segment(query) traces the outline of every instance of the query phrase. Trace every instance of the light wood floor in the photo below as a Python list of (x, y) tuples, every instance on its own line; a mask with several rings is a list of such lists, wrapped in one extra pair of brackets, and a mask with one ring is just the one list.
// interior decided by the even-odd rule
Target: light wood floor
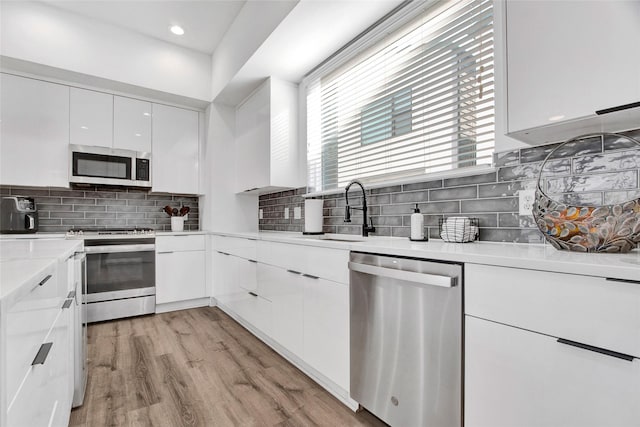
[(84, 405), (72, 411), (70, 426), (314, 426), (380, 426), (385, 425), (367, 412), (353, 413), (309, 378), (217, 308), (207, 307), (89, 325), (89, 367), (88, 382)]

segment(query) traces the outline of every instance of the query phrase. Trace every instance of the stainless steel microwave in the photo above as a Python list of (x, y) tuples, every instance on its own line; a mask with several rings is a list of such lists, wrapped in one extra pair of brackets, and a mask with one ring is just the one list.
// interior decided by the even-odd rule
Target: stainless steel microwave
[(151, 187), (151, 153), (137, 152), (128, 150), (94, 146), (74, 145), (70, 144), (69, 183), (112, 185), (143, 187)]

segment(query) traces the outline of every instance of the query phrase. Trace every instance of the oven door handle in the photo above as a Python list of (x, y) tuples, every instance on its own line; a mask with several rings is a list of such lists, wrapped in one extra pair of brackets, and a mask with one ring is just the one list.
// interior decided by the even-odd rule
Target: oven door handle
[(122, 245), (89, 246), (85, 246), (84, 251), (88, 254), (95, 254), (116, 253), (139, 252), (155, 251), (155, 244), (144, 244)]

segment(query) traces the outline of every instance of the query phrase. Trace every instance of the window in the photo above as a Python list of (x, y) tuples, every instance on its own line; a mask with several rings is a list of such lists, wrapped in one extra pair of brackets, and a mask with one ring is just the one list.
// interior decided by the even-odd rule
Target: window
[(355, 178), (369, 183), (388, 182), (457, 169), (491, 165), (494, 143), (493, 18), (492, 0), (453, 0), (447, 2), (435, 1), (388, 34), (386, 29), (380, 31), (379, 40), (348, 58), (337, 58), (343, 63), (330, 70), (321, 69), (306, 80), (307, 96), (308, 185), (310, 191), (322, 191), (342, 188)]

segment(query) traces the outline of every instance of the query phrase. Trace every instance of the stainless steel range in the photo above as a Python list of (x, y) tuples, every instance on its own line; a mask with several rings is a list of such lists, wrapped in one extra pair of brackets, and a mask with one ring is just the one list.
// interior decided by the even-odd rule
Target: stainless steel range
[(71, 230), (66, 234), (69, 239), (84, 239), (86, 258), (87, 282), (85, 300), (87, 304), (87, 319), (89, 323), (126, 317), (155, 313), (155, 232), (149, 229), (124, 229), (110, 230), (100, 229), (98, 230)]

